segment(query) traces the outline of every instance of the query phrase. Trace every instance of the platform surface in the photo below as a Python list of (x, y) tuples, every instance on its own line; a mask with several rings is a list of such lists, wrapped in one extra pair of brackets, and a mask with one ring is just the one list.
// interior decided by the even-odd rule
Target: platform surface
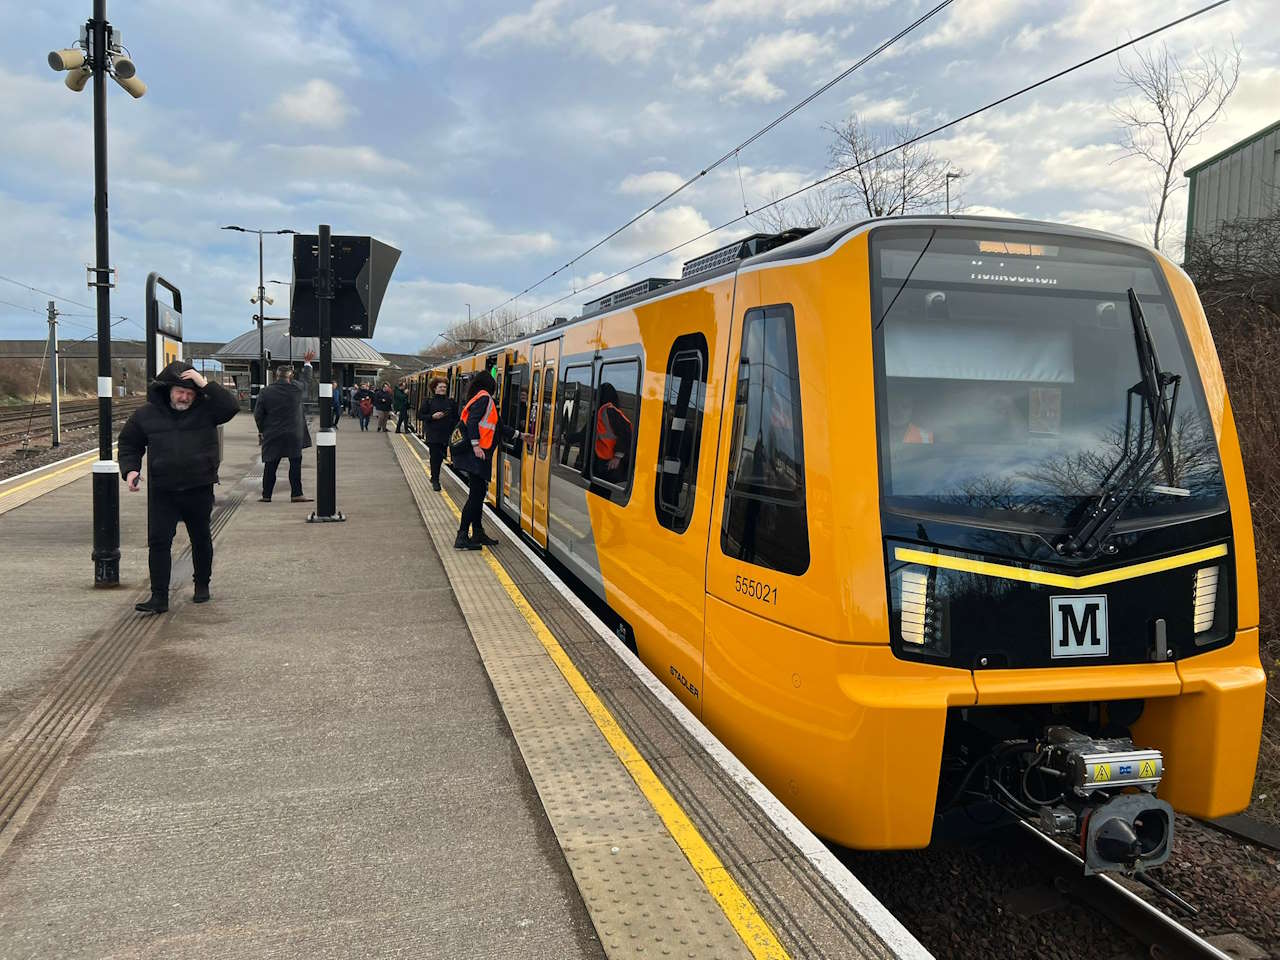
[[(190, 564), (178, 534), (170, 613), (150, 618), (133, 615), (132, 604), (146, 594), (145, 500), (122, 491), (122, 588), (92, 589), (89, 478), (75, 476), (0, 514), (0, 574), (13, 586), (1, 598), (0, 683), (0, 956), (726, 957), (918, 957), (926, 954), (806, 830), (771, 809), (747, 773), (722, 759), (600, 632), (602, 628), (513, 537), (481, 553), (452, 550), (458, 495), (429, 490), (417, 441), (342, 425), (337, 445), (341, 523), (307, 524), (314, 503), (291, 505), (283, 465), (272, 504), (258, 503), (260, 472), (251, 418), (243, 414), (230, 424), (215, 520), (213, 603), (190, 603)], [(315, 496), (311, 451), (303, 468), (306, 494)]]

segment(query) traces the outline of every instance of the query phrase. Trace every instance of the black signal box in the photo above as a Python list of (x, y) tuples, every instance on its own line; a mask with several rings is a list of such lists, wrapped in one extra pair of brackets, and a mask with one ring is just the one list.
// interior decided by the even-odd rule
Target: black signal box
[[(364, 339), (373, 337), (378, 312), (400, 254), (399, 250), (368, 236), (335, 236), (331, 236), (331, 270), (333, 277), (333, 295), (330, 317), (330, 336)], [(293, 281), (290, 292), (290, 336), (320, 336), (315, 280), (318, 266), (318, 235), (294, 235), (293, 250)]]

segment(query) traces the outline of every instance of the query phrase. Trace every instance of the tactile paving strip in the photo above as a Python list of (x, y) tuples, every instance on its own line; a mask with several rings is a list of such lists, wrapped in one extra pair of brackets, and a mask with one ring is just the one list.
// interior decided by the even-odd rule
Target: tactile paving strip
[(480, 552), (453, 550), (452, 543), (457, 521), (442, 497), (430, 490), (422, 464), (405, 443), (391, 440), (518, 744), (601, 941), (610, 958), (642, 957), (739, 958), (752, 956), (739, 935), (516, 608)]

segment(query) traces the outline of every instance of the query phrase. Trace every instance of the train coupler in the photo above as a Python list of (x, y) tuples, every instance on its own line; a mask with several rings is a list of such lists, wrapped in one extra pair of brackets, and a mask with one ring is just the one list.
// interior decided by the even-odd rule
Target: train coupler
[(1075, 837), (1082, 847), (1085, 875), (1107, 872), (1137, 873), (1166, 862), (1171, 854), (1175, 818), (1169, 804), (1153, 795), (1163, 775), (1163, 757), (1159, 750), (1137, 748), (1130, 738), (1094, 739), (1063, 726), (1048, 727), (1039, 743), (1027, 744), (1025, 749), (1002, 751), (1004, 761), (992, 771), (993, 797), (1017, 815), (1036, 824), (1046, 835)]

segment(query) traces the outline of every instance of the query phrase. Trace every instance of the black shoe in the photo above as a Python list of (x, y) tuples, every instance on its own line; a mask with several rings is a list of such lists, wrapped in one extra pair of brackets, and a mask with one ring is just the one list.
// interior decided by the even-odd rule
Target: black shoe
[(262, 496), (259, 498), (259, 502), (267, 503), (271, 502), (271, 496)]
[(431, 481), (431, 486), (434, 491), (439, 491), (442, 489), (439, 481)]
[(461, 550), (478, 550), (482, 549), (482, 544), (473, 542), (459, 534), (455, 539), (454, 548)]
[(209, 602), (210, 598), (209, 584), (195, 584), (193, 598), (193, 602), (199, 604)]
[(156, 614), (163, 613), (168, 611), (168, 604), (167, 595), (158, 594), (154, 594), (146, 601), (135, 604), (135, 610), (142, 613), (151, 614)]
[(480, 534), (472, 537), (470, 541), (479, 546), (495, 546), (499, 544), (500, 540), (490, 537), (482, 531)]

